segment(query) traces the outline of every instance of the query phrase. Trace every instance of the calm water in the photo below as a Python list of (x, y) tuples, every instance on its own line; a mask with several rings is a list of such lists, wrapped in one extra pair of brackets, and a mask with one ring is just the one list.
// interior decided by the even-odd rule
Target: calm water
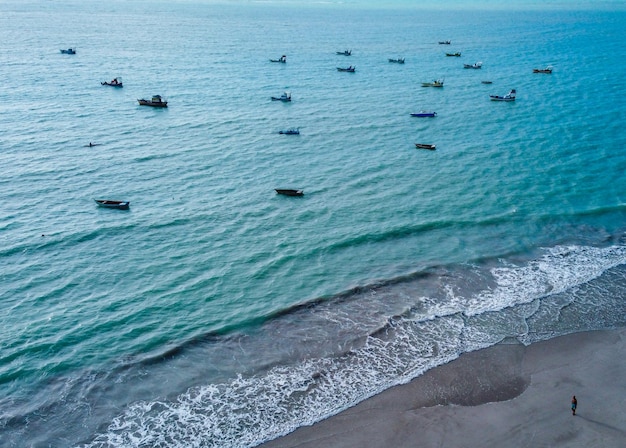
[[(369, 10), (352, 5), (215, 4), (204, 2), (54, 2), (34, 0), (0, 3), (0, 64), (5, 81), (0, 86), (0, 304), (0, 445), (10, 447), (250, 447), (330, 415), (464, 353), (514, 337), (525, 344), (567, 333), (626, 325), (626, 134), (625, 130), (626, 18), (625, 11), (425, 11), (410, 8)], [(96, 208), (93, 198), (130, 200), (129, 212)], [(139, 107), (136, 100), (160, 94), (170, 102), (167, 110)], [(303, 198), (277, 196), (274, 188), (303, 188)], [(516, 88), (515, 103), (490, 102), (489, 95), (502, 95)], [(412, 118), (409, 113), (424, 109), (438, 112), (435, 119)], [(99, 85), (117, 76), (124, 80), (122, 90)], [(436, 78), (446, 79), (442, 90), (420, 86)], [(415, 142), (436, 143), (437, 151), (416, 150)], [(284, 91), (292, 92), (292, 103), (272, 102)], [(279, 130), (299, 126), (300, 136), (278, 135)], [(356, 65), (356, 73), (340, 73), (335, 68)], [(389, 64), (387, 58), (405, 57), (405, 65)], [(550, 64), (552, 75), (531, 73)], [(268, 62), (286, 53), (286, 65)], [(480, 60), (480, 71), (462, 68)], [(76, 46), (76, 56), (59, 53)], [(351, 48), (350, 58), (334, 54)], [(444, 56), (459, 50), (461, 58)]]

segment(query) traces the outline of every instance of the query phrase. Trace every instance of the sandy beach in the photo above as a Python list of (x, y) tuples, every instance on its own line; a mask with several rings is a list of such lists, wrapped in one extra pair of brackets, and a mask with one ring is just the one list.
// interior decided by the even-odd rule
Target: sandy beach
[[(288, 435), (261, 445), (262, 448), (424, 447), (625, 447), (626, 441), (626, 328), (616, 330), (578, 333), (560, 337), (526, 347), (519, 344), (503, 344), (464, 355), (446, 365), (432, 370), (405, 385), (394, 387), (337, 415), (311, 426), (301, 428)], [(572, 395), (578, 398), (578, 408), (575, 417), (569, 408)]]

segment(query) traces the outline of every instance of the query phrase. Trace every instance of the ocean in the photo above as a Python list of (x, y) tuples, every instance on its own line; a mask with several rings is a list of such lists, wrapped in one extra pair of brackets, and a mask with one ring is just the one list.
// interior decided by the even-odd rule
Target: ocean
[[(389, 387), (406, 382), (465, 353), (499, 343), (531, 343), (574, 332), (626, 326), (626, 104), (626, 10), (622, 2), (604, 2), (596, 9), (560, 2), (506, 8), (497, 3), (454, 2), (450, 8), (429, 9), (426, 3), (406, 2), (387, 7), (356, 2), (278, 2), (3, 0), (0, 4), (0, 64), (4, 81), (0, 86), (0, 305), (0, 446), (9, 447), (251, 447), (337, 413)], [(131, 201), (128, 211), (97, 208), (94, 198)], [(139, 106), (137, 100), (159, 94), (169, 102), (166, 110)], [(516, 89), (516, 102), (490, 102), (490, 95), (502, 95)], [(276, 188), (303, 189), (301, 198), (276, 195)], [(419, 110), (437, 111), (435, 119), (410, 116)], [(293, 95), (290, 103), (270, 100), (286, 91)], [(421, 87), (434, 79), (444, 79), (444, 88)], [(436, 143), (436, 151), (416, 149), (415, 143)], [(100, 84), (120, 76), (123, 89)], [(298, 127), (301, 135), (277, 134)], [(480, 71), (462, 67), (481, 61)], [(532, 73), (550, 65), (552, 74)], [(285, 54), (286, 64), (269, 62)], [(338, 72), (351, 64), (355, 73)], [(76, 55), (59, 52), (72, 46)], [(405, 64), (387, 62), (401, 56)]]

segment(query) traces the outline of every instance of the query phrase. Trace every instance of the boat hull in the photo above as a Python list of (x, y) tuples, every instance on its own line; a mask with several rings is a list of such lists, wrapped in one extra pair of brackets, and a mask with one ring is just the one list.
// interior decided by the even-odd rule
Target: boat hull
[(165, 101), (155, 102), (148, 100), (139, 99), (137, 100), (139, 104), (139, 105), (146, 106), (148, 106), (158, 108), (167, 108), (167, 102)]
[(105, 86), (109, 86), (122, 88), (123, 87), (123, 83), (116, 83), (118, 84), (106, 82), (101, 82), (101, 85)]
[(419, 149), (434, 150), (436, 149), (436, 145), (432, 144), (428, 144), (416, 143), (415, 146)]
[(493, 101), (510, 102), (511, 102), (515, 101), (516, 95), (516, 90), (512, 89), (507, 95), (503, 96), (494, 95), (490, 95), (490, 99)]
[(275, 189), (276, 193), (281, 195), (292, 196), (303, 196), (303, 190), (289, 189)]
[(508, 98), (497, 96), (490, 96), (491, 101), (507, 102), (511, 102), (515, 101), (515, 98)]
[(438, 113), (434, 112), (419, 112), (417, 113), (411, 113), (410, 115), (414, 117), (436, 117)]
[(129, 208), (130, 202), (126, 201), (105, 200), (101, 200), (95, 199), (94, 201), (97, 203), (99, 207), (113, 209), (124, 210), (128, 210)]

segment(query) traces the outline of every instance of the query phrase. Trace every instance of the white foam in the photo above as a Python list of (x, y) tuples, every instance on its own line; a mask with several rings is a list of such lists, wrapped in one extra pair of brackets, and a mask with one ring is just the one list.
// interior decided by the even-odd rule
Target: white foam
[(442, 332), (449, 332), (457, 341), (463, 327), (462, 319), (455, 317), (443, 322), (432, 321), (418, 324), (404, 321), (392, 342), (370, 336), (364, 347), (336, 359), (328, 358), (307, 360), (294, 367), (276, 367), (264, 375), (247, 378), (240, 376), (228, 384), (212, 385), (191, 389), (173, 402), (136, 403), (113, 421), (106, 432), (96, 437), (89, 447), (194, 447), (250, 447), (290, 432), (300, 426), (310, 424), (337, 413), (392, 385), (408, 381), (424, 371), (458, 356), (458, 347), (439, 342), (448, 338)]
[(547, 297), (598, 277), (609, 268), (622, 264), (626, 261), (626, 247), (598, 248), (575, 246), (547, 249), (545, 255), (522, 266), (499, 267), (491, 270), (497, 286), (466, 299), (445, 286), (447, 305), (440, 309), (447, 315), (425, 319), (420, 315), (390, 320), (387, 329), (367, 338), (364, 345), (340, 356), (307, 359), (290, 366), (278, 366), (265, 373), (250, 377), (239, 376), (228, 383), (192, 388), (173, 401), (160, 401), (133, 404), (121, 415), (114, 419), (107, 431), (97, 436), (87, 447), (230, 447), (235, 448), (252, 447), (337, 413), (393, 385), (407, 382), (429, 369), (450, 361), (462, 353), (492, 345), (509, 336), (527, 332), (526, 319), (537, 310), (536, 298)]
[(496, 311), (519, 304), (527, 303), (539, 298), (563, 292), (569, 289), (590, 281), (598, 277), (607, 270), (616, 266), (626, 263), (626, 247), (620, 246), (613, 246), (605, 248), (598, 248), (583, 246), (557, 246), (546, 250), (546, 254), (538, 260), (534, 260), (523, 266), (494, 268), (491, 272), (497, 284), (495, 288), (480, 293), (467, 299), (466, 307), (463, 311), (466, 315), (471, 316), (491, 311)]

